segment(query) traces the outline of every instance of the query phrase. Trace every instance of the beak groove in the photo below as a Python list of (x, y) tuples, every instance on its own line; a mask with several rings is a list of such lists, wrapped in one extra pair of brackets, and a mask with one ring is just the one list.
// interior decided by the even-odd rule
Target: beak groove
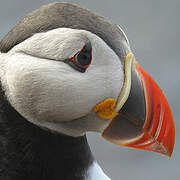
[(147, 109), (146, 116), (146, 120), (143, 127), (144, 131), (144, 132), (148, 134), (151, 140), (150, 144), (146, 143), (146, 146), (142, 144), (142, 148), (153, 151), (162, 153), (169, 156), (170, 157), (172, 153), (174, 145), (175, 137), (175, 129), (172, 114), (168, 103), (162, 91), (159, 87), (147, 72), (138, 64), (135, 65), (138, 70), (142, 79), (145, 93), (146, 105)]

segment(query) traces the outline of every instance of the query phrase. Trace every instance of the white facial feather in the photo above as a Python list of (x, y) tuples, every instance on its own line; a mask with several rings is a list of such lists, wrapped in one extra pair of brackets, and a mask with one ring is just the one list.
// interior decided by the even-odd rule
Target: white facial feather
[[(99, 119), (92, 110), (95, 105), (106, 98), (112, 97), (117, 99), (123, 84), (123, 71), (121, 63), (118, 57), (110, 47), (101, 39), (95, 35), (87, 31), (64, 28), (60, 28), (44, 33), (36, 34), (13, 48), (5, 57), (1, 59), (3, 66), (1, 76), (3, 87), (5, 88), (8, 99), (14, 108), (29, 121), (37, 125), (44, 127), (63, 133), (74, 136), (79, 136), (88, 131), (98, 131), (102, 132), (109, 122), (110, 121)], [(85, 73), (81, 73), (62, 61), (71, 57), (81, 49), (85, 45), (88, 40), (91, 42), (92, 48), (92, 63)]]
[(20, 44), (14, 47), (9, 53), (11, 54), (19, 52), (23, 52), (34, 56), (43, 58), (47, 59), (58, 60), (63, 60), (71, 57), (78, 51), (83, 47), (88, 40), (84, 31), (74, 30), (66, 28), (59, 28), (61, 29), (57, 29), (49, 31), (45, 33), (40, 33), (36, 34), (32, 37)]

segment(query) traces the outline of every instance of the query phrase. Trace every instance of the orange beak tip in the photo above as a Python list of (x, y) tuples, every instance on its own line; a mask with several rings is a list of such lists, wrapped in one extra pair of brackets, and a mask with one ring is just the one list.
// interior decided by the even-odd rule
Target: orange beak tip
[[(137, 71), (137, 78), (140, 83), (143, 90), (142, 92), (144, 96), (137, 95), (136, 97), (144, 97), (145, 101), (144, 106), (142, 106), (147, 108), (146, 109), (144, 119), (143, 124), (138, 120), (136, 112), (140, 112), (140, 106), (135, 103), (135, 104), (131, 101), (125, 104), (120, 111), (117, 117), (113, 119), (109, 125), (104, 131), (102, 135), (103, 137), (114, 144), (124, 146), (146, 150), (155, 152), (163, 154), (170, 158), (172, 154), (174, 146), (175, 140), (175, 128), (173, 118), (170, 107), (162, 91), (156, 83), (151, 77), (137, 62), (135, 67)], [(134, 109), (138, 110), (133, 114), (132, 111)]]
[(144, 146), (145, 149), (152, 151), (161, 153), (166, 155), (169, 157), (171, 157), (173, 151), (175, 139), (175, 128), (173, 118), (170, 107), (162, 91), (156, 83), (146, 71), (137, 64), (137, 68), (142, 79), (143, 85), (144, 83), (144, 88), (147, 105), (147, 119), (144, 125), (144, 131), (147, 135), (144, 142), (146, 142)]

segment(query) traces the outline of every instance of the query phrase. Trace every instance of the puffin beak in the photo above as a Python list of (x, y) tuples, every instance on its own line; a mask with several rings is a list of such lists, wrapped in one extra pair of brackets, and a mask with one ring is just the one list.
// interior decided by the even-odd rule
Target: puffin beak
[[(141, 149), (157, 152), (164, 154), (170, 157), (173, 151), (174, 144), (175, 138), (175, 129), (173, 119), (170, 108), (166, 99), (162, 91), (156, 83), (151, 77), (136, 61), (133, 54), (129, 53), (125, 58), (124, 63), (124, 71), (125, 76), (124, 81), (124, 85), (116, 102), (112, 105), (114, 103), (108, 103), (111, 101), (106, 99), (106, 105), (103, 107), (112, 107), (110, 108), (98, 108), (99, 105), (97, 105), (95, 110), (101, 118), (112, 117), (110, 124), (106, 128), (102, 134), (105, 139), (117, 145), (126, 146)], [(111, 111), (111, 115), (106, 116)], [(100, 106), (104, 103), (105, 105), (105, 100)], [(111, 106), (107, 105), (107, 104), (111, 104)]]

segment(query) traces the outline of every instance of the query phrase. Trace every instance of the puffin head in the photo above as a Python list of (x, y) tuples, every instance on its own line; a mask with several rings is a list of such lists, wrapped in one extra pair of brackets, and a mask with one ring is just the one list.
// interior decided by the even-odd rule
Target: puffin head
[(174, 125), (171, 112), (169, 106), (165, 97), (160, 89), (154, 81), (137, 62), (130, 48), (129, 42), (122, 29), (105, 18), (77, 5), (66, 3), (54, 3), (44, 6), (28, 15), (8, 33), (0, 43), (0, 47), (3, 67), (1, 70), (1, 82), (7, 98), (16, 111), (29, 121), (36, 125), (46, 129), (74, 137), (83, 136), (86, 132), (91, 131), (100, 132), (104, 138), (115, 144), (154, 151), (170, 156), (173, 150), (174, 142)]

